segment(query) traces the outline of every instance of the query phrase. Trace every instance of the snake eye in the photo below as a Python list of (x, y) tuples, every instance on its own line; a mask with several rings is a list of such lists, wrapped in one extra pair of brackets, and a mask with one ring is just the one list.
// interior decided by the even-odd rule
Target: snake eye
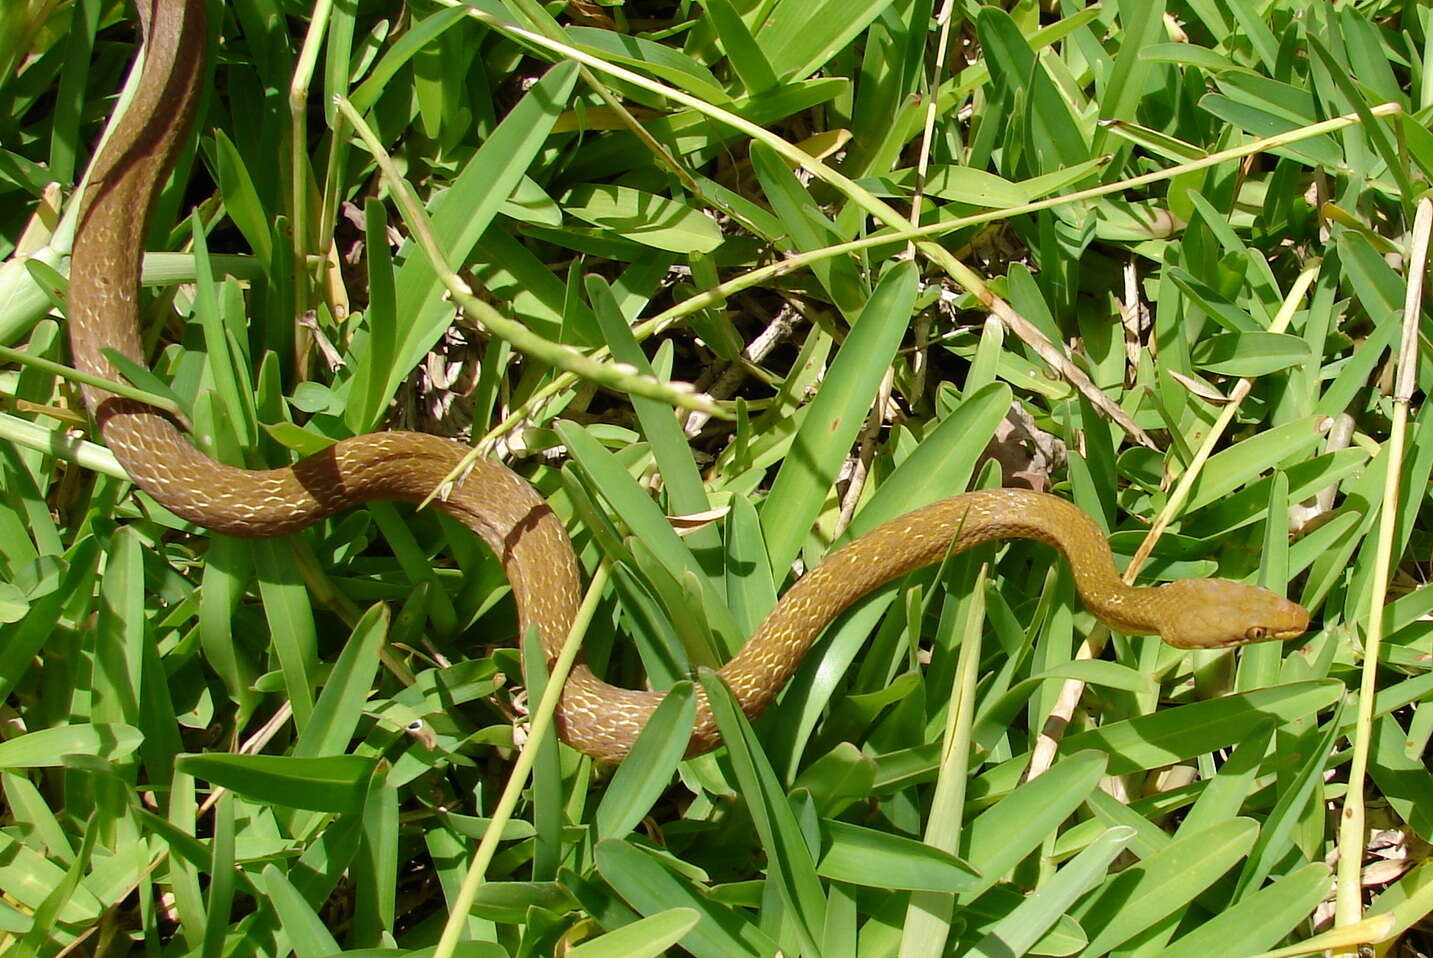
[(1245, 638), (1249, 641), (1260, 641), (1266, 638), (1267, 632), (1265, 628), (1261, 626), (1253, 626), (1246, 631)]

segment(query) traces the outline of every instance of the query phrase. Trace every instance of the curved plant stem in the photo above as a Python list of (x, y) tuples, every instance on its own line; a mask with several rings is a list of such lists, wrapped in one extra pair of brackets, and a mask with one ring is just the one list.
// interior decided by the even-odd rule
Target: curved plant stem
[[(1335, 925), (1350, 926), (1362, 918), (1362, 864), (1366, 842), (1365, 785), (1372, 739), (1372, 725), (1379, 657), (1384, 625), (1384, 610), (1399, 512), (1400, 476), (1406, 439), (1409, 406), (1416, 386), (1418, 328), (1430, 234), (1433, 229), (1433, 201), (1425, 197), (1418, 205), (1410, 250), (1398, 370), (1393, 401), (1393, 415), (1389, 440), (1386, 445), (1385, 481), (1363, 652), (1360, 690), (1346, 795), (1339, 823)], [(1351, 957), (1357, 954), (1356, 949), (1337, 952)]]
[(531, 716), (527, 741), (520, 752), (456, 897), (450, 906), (448, 919), (435, 951), (434, 958), (451, 958), (467, 926), (470, 909), (504, 830), (528, 780), (541, 742), (550, 724), (565, 682), (581, 645), (581, 640), (604, 592), (610, 568), (604, 561), (594, 573), (583, 601), (560, 655), (554, 663), (540, 702)]

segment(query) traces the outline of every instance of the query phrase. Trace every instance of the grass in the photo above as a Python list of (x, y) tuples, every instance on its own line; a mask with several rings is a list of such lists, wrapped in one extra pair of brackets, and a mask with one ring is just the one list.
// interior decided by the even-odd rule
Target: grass
[[(145, 266), (155, 378), (132, 384), (182, 411), (208, 450), (236, 463), (279, 465), (334, 438), (394, 425), (466, 435), (531, 478), (568, 523), (588, 576), (584, 655), (617, 682), (675, 687), (629, 763), (605, 769), (554, 742), (544, 688), (521, 686), (523, 656), (500, 571), (464, 530), (430, 511), (375, 504), (279, 542), (233, 541), (190, 528), (131, 487), (105, 448), (86, 441), (60, 320), (76, 183), (136, 50), (128, 6), (27, 0), (0, 9), (0, 332), (7, 351), (0, 428), (0, 950), (17, 955), (538, 955), (1047, 955), (1430, 954), (1433, 694), (1423, 505), (1433, 460), (1423, 397), (1433, 373), (1419, 317), (1433, 155), (1430, 11), (1418, 4), (1218, 0), (1096, 6), (816, 0), (639, 4), (210, 5), (216, 38), (197, 137), (158, 213)], [(938, 497), (1002, 481), (999, 464), (1086, 507), (1140, 582), (1214, 574), (1260, 582), (1308, 604), (1320, 625), (1299, 643), (1193, 653), (1104, 632), (1078, 604), (1067, 569), (1046, 548), (1020, 543), (963, 555), (880, 591), (833, 626), (773, 710), (748, 726), (705, 670), (737, 649), (792, 577), (848, 537)], [(693, 683), (711, 694), (729, 744), (719, 755), (679, 761)]]

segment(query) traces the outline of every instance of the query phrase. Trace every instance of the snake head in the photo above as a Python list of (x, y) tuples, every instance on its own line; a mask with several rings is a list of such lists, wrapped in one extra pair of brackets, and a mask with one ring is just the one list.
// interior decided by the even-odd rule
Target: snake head
[(1169, 583), (1158, 588), (1164, 609), (1161, 637), (1168, 644), (1178, 648), (1226, 648), (1249, 643), (1290, 639), (1302, 634), (1309, 626), (1309, 613), (1302, 606), (1264, 588), (1220, 579), (1187, 579)]

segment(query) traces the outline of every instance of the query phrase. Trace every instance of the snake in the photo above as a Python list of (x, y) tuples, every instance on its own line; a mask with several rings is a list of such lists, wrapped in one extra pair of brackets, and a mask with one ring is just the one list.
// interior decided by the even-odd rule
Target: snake
[[(748, 717), (756, 717), (774, 701), (825, 627), (858, 599), (903, 575), (983, 543), (1015, 538), (1044, 542), (1066, 556), (1082, 603), (1104, 624), (1128, 635), (1157, 635), (1177, 649), (1215, 649), (1297, 636), (1309, 626), (1306, 609), (1268, 589), (1222, 579), (1183, 579), (1147, 588), (1123, 583), (1101, 528), (1089, 514), (1057, 495), (1021, 489), (983, 489), (952, 496), (884, 523), (840, 548), (794, 582), (740, 649), (718, 672)], [(142, 249), (156, 198), (169, 178), (195, 114), (207, 40), (203, 0), (137, 0), (145, 53), (132, 100), (92, 158), (71, 252), (67, 318), (74, 368), (112, 382), (124, 379), (107, 350), (144, 365), (139, 286)], [(166, 411), (93, 385), (80, 390), (103, 440), (137, 487), (182, 519), (215, 533), (252, 538), (286, 535), (361, 503), (379, 500), (426, 502), (471, 450), (459, 441), (413, 432), (387, 431), (346, 438), (285, 468), (251, 469), (226, 465), (201, 452)], [(480, 457), (432, 505), (455, 518), (485, 542), (504, 569), (516, 608), (519, 631), (536, 630), (550, 667), (573, 625), (582, 593), (579, 565), (562, 520), (527, 481), (498, 461)], [(579, 661), (568, 676), (554, 719), (560, 737), (578, 750), (608, 763), (622, 761), (666, 693), (613, 687)], [(686, 755), (705, 753), (722, 742), (710, 705), (699, 688)]]

